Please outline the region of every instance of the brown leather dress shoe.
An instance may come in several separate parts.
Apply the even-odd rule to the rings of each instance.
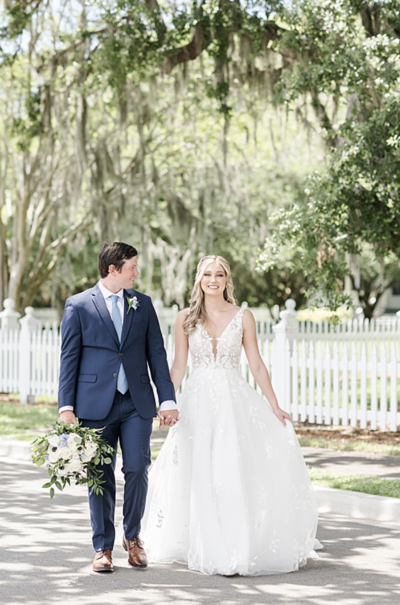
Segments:
[[[112,551],[108,549],[107,550],[103,550],[96,552],[95,557],[93,563],[93,571],[98,572],[113,572],[114,569],[112,561]]]
[[[127,540],[123,535],[123,547],[128,553],[128,561],[130,565],[136,569],[143,569],[147,568],[148,564],[147,556],[143,547],[143,543],[138,536],[131,540]]]

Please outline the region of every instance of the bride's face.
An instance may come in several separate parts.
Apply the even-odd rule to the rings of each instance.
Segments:
[[[206,295],[217,296],[222,296],[225,289],[227,281],[226,277],[225,272],[222,266],[214,262],[208,265],[205,270],[202,278],[200,284],[203,291]]]

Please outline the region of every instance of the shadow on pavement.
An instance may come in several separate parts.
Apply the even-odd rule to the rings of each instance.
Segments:
[[[393,605],[400,600],[400,531],[382,526],[371,526],[342,518],[324,517],[320,523],[319,538],[325,546],[318,560],[313,560],[299,572],[280,576],[238,577],[204,576],[179,565],[170,566],[154,565],[146,571],[136,571],[128,566],[125,553],[118,545],[114,551],[115,573],[102,575],[91,572],[93,554],[90,537],[89,514],[85,488],[74,487],[50,500],[47,491],[40,489],[46,478],[45,472],[26,465],[0,462],[1,479],[0,600],[3,605],[39,605],[65,602],[83,605],[97,604],[174,605],[186,604],[197,605],[207,604],[236,605],[247,603],[262,604],[322,605],[331,602],[349,605]]]
[[[314,448],[303,447],[302,450],[307,464],[312,467],[339,472],[382,477],[393,479],[400,479],[400,458],[397,456],[386,456],[370,454],[360,454],[356,452],[345,452]]]

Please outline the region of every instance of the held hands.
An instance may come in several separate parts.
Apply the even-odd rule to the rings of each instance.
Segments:
[[[162,411],[159,411],[157,415],[160,421],[160,427],[165,426],[170,426],[168,427],[174,426],[179,419],[179,414],[178,410],[166,410]]]
[[[66,410],[62,412],[61,411],[60,416],[61,420],[66,424],[74,424],[76,421],[76,417],[73,411],[69,410]]]
[[[278,407],[274,409],[273,410],[274,414],[276,415],[278,419],[282,422],[283,426],[286,427],[286,420],[290,420],[290,414]]]

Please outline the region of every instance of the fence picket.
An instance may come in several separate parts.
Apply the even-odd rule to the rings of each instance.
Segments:
[[[340,422],[339,391],[339,384],[340,386],[339,377],[339,357],[338,342],[334,340],[333,353],[333,409],[333,415],[332,420],[334,425],[338,425]]]
[[[292,391],[291,386],[291,353],[290,346],[288,340],[286,340],[284,351],[284,355],[285,359],[284,364],[284,399],[283,404],[285,411],[290,412],[291,392]]]
[[[324,413],[324,422],[327,426],[331,424],[331,351],[329,342],[326,343],[324,364],[325,370],[325,390]]]
[[[381,358],[380,387],[380,425],[385,431],[387,427],[387,366],[386,347],[382,345],[381,354]]]
[[[301,393],[301,397],[300,418],[303,423],[307,418],[307,360],[306,341],[302,339],[301,344],[301,363],[300,361],[301,369],[300,381]]]
[[[352,344],[352,351],[350,364],[351,382],[351,407],[350,412],[351,426],[356,428],[357,424],[357,368],[356,345],[354,341]]]
[[[348,380],[349,372],[348,347],[346,342],[344,342],[343,349],[342,372],[342,405],[341,409],[342,419],[342,424],[347,427],[349,420],[349,384]]]
[[[323,374],[322,351],[322,345],[321,341],[317,341],[316,354],[316,393],[317,397],[316,408],[316,418],[317,424],[322,424],[323,418]]]
[[[360,371],[361,375],[360,384],[360,428],[367,428],[367,362],[366,347],[365,343],[362,343],[361,352],[361,358]]]
[[[397,368],[396,351],[393,343],[391,349],[390,372],[390,431],[397,431]]]
[[[314,345],[313,341],[310,341],[309,348],[309,410],[308,417],[310,422],[313,423],[315,422],[315,366]]]
[[[297,421],[299,417],[298,400],[299,381],[298,370],[298,350],[297,341],[294,341],[293,345],[292,370],[292,378],[291,382],[292,386],[292,391],[291,402],[292,400],[291,412],[292,420]],[[300,356],[300,364],[303,362],[302,353]],[[301,378],[301,387],[303,386]],[[302,371],[302,364],[301,369]]]
[[[378,370],[378,354],[375,342],[372,347],[371,354],[371,376],[370,380],[371,388],[371,414],[370,425],[372,430],[376,430],[377,428],[378,409],[377,400],[377,392]]]

